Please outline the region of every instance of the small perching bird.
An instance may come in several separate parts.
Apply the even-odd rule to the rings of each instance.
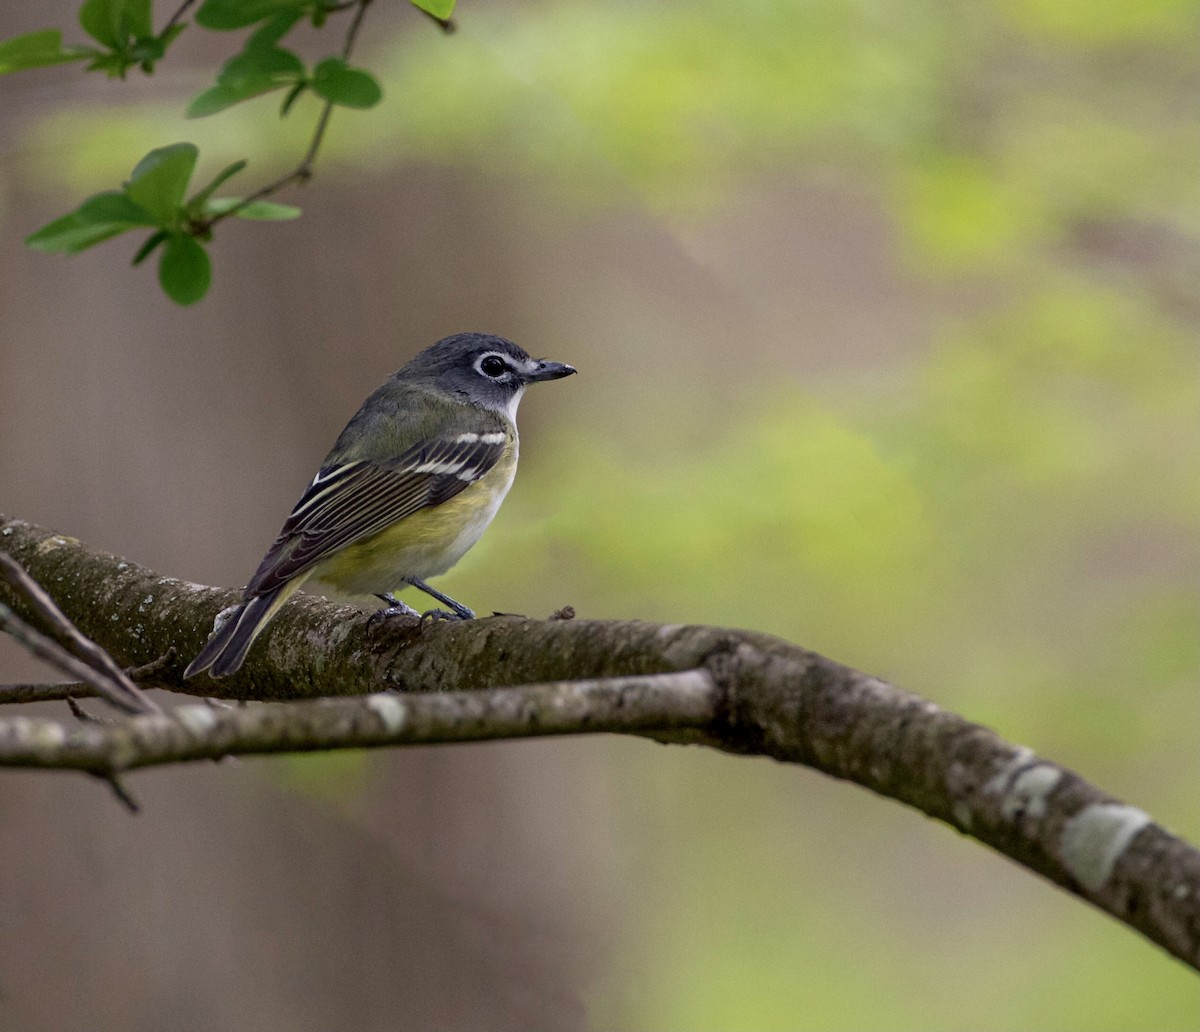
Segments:
[[[251,645],[286,600],[310,578],[346,595],[374,594],[389,604],[379,615],[420,615],[390,594],[407,585],[423,590],[452,611],[433,610],[425,616],[472,619],[474,612],[424,582],[448,570],[472,547],[490,523],[513,482],[518,458],[517,409],[525,389],[532,383],[562,378],[577,371],[567,364],[532,359],[522,348],[502,337],[465,332],[445,338],[416,356],[366,400],[338,438],[245,589],[244,601],[214,633],[185,671],[186,678],[208,670],[213,677],[229,676],[240,668]]]

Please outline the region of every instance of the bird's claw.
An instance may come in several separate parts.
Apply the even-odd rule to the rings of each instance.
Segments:
[[[422,625],[427,621],[431,623],[446,621],[456,621],[472,619],[471,617],[441,609],[431,609],[421,614],[420,618]]]
[[[368,630],[375,626],[377,621],[381,623],[397,617],[404,617],[415,618],[419,621],[423,620],[423,616],[410,606],[403,603],[397,603],[373,612],[368,618],[367,625]]]

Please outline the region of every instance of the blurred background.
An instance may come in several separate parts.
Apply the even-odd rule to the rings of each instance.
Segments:
[[[1194,841],[1199,840],[1200,395],[1195,354],[1200,313],[1200,43],[1193,0],[991,0],[461,3],[449,38],[400,2],[372,6],[357,59],[384,79],[386,98],[372,113],[338,111],[313,184],[280,197],[305,208],[297,223],[221,225],[212,294],[191,310],[170,304],[126,237],[69,260],[25,250],[22,236],[121,180],[150,147],[191,139],[202,148],[198,178],[247,156],[246,190],[296,163],[316,111],[302,106],[280,125],[275,96],[193,123],[181,114],[241,37],[188,30],[157,75],[115,84],[68,66],[0,78],[0,508],[190,581],[242,585],[336,434],[368,392],[424,345],[461,329],[498,332],[581,371],[525,399],[521,476],[492,530],[440,587],[479,610],[703,622],[766,630],[901,684],[1072,767]],[[802,769],[631,740],[591,739],[264,760],[141,773],[129,781],[145,812],[131,819],[102,786],[74,776],[5,774],[0,781],[0,1028],[30,1030],[573,1029],[700,1032],[835,1030],[1193,1030],[1200,991],[1187,969],[1114,922],[923,816]],[[2,36],[58,25],[78,43],[74,3],[0,4]],[[50,676],[2,641],[0,680]]]

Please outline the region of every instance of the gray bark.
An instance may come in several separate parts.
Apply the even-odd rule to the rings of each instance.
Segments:
[[[228,679],[182,681],[182,670],[207,637],[217,612],[239,600],[239,593],[176,581],[38,527],[0,516],[0,544],[43,586],[77,627],[126,667],[154,666],[142,685],[203,696],[282,703],[225,710],[194,704],[111,723],[68,723],[23,717],[0,720],[0,765],[73,768],[108,777],[136,767],[237,754],[597,732],[624,732],[801,764],[912,806],[993,848],[1126,923],[1193,967],[1200,968],[1200,852],[1133,807],[1110,797],[1075,773],[915,695],[769,635],[718,628],[501,616],[465,623],[391,622],[371,627],[361,612],[307,596],[287,605],[254,648],[243,670]],[[19,594],[0,582],[0,601],[25,620],[35,617]]]

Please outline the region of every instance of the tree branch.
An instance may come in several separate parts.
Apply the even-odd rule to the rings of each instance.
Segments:
[[[990,846],[1126,923],[1193,967],[1200,968],[1200,852],[1152,821],[1148,815],[1105,794],[1079,775],[911,693],[770,636],[717,628],[505,617],[441,624],[369,626],[365,613],[307,596],[287,603],[236,676],[182,681],[184,661],[201,647],[219,610],[238,601],[238,593],[176,581],[32,525],[0,517],[0,544],[55,594],[66,615],[124,666],[138,666],[162,658],[153,683],[179,691],[237,699],[292,700],[334,695],[368,698],[237,709],[226,714],[188,705],[167,716],[142,716],[113,725],[66,726],[19,717],[0,721],[0,762],[112,772],[150,764],[242,753],[618,730],[802,764],[917,808]],[[22,614],[23,600],[0,583],[0,600]]]
[[[127,713],[156,713],[161,711],[113,661],[110,655],[81,633],[62,612],[49,595],[19,564],[4,552],[0,550],[0,577],[21,597],[32,612],[48,629],[54,638],[47,637],[26,624],[5,607],[0,606],[0,626],[19,640],[32,652],[56,666],[62,671],[83,681],[113,706]]]
[[[146,715],[119,722],[70,725],[51,719],[21,718],[0,721],[0,766],[75,769],[106,777],[142,767],[251,754],[478,741],[523,737],[608,732],[662,735],[688,728],[704,729],[714,717],[719,692],[703,670],[639,677],[560,682],[490,690],[403,695],[386,691],[359,698],[263,704],[220,710],[201,704],[180,705],[168,715]]]
[[[39,702],[76,700],[88,698],[104,697],[103,693],[86,680],[52,683],[28,683],[0,684],[0,705]],[[143,666],[121,672],[141,689],[158,687],[154,676],[175,658],[173,650],[157,660]],[[155,703],[153,708],[148,707],[136,709],[130,712],[162,712]]]
[[[24,704],[36,702],[62,701],[95,697],[100,694],[93,688],[81,680],[57,683],[20,683],[0,685],[0,704]]]

